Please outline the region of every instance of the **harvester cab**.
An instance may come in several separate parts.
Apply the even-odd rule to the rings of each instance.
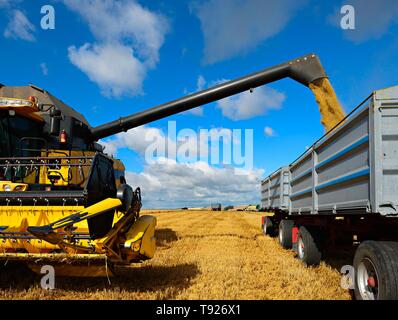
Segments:
[[[82,115],[46,91],[34,86],[18,87],[0,86],[0,259],[26,262],[32,269],[37,270],[39,265],[50,262],[62,271],[56,274],[95,276],[100,274],[79,266],[71,272],[72,264],[65,268],[65,261],[89,261],[91,266],[97,260],[101,265],[105,260],[109,274],[113,270],[112,266],[127,265],[153,257],[155,249],[155,231],[156,219],[151,216],[139,216],[141,205],[140,188],[134,189],[128,185],[124,177],[124,166],[121,161],[106,155],[98,140],[202,105],[288,77],[311,88],[315,93],[320,92],[317,100],[324,98],[320,89],[328,80],[317,56],[312,54],[213,87],[100,126],[92,128]],[[343,112],[337,108],[337,113],[333,113],[333,108],[320,108],[324,118],[333,119],[333,123],[324,123],[327,131],[344,117]]]
[[[133,190],[125,181],[123,163],[104,154],[102,147],[90,138],[90,128],[85,118],[47,92],[33,86],[27,87],[0,87],[0,255],[1,259],[26,261],[31,268],[37,270],[31,261],[46,261],[50,259],[54,264],[66,257],[71,260],[77,257],[90,261],[94,260],[99,262],[105,258],[125,264],[141,261],[152,257],[155,249],[154,229],[156,222],[155,218],[146,216],[140,217],[141,199],[140,189]],[[67,274],[88,275],[79,268],[70,268],[66,269]]]

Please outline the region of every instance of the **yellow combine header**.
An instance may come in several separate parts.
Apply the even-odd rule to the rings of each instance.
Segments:
[[[153,257],[155,250],[154,231],[157,219],[150,216],[138,217],[141,206],[140,190],[133,191],[123,180],[115,181],[114,172],[124,170],[123,164],[101,154],[88,153],[85,157],[79,156],[74,152],[67,154],[58,150],[41,152],[41,156],[36,158],[24,158],[0,159],[3,177],[0,183],[0,259],[24,261],[36,272],[42,264],[50,263],[57,267],[57,274],[88,276],[111,274],[115,265],[127,265],[145,260]],[[96,201],[108,193],[104,200]],[[111,197],[112,189],[117,197]],[[88,269],[81,266],[87,263]]]

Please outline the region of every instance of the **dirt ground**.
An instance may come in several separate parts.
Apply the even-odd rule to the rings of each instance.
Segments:
[[[111,278],[109,283],[107,278],[92,279],[88,278],[56,278],[56,290],[47,291],[40,288],[40,278],[18,265],[9,265],[1,271],[0,282],[0,299],[188,299],[345,299],[351,299],[350,293],[340,287],[340,279],[339,269],[342,264],[337,257],[326,257],[326,262],[315,268],[307,268],[296,259],[293,252],[281,248],[275,239],[265,236],[261,232],[261,214],[240,212],[174,211],[176,212],[155,212],[158,222],[156,235],[158,247],[155,257],[126,272],[121,276]]]

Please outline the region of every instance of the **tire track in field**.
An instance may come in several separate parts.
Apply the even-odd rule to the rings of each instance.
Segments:
[[[236,262],[237,258],[239,238],[237,234],[233,229],[234,224],[233,216],[229,213],[221,212],[214,212],[205,224],[205,232],[201,232],[197,229],[191,236],[191,241],[197,241],[195,255],[201,274],[191,282],[193,283],[177,296],[177,298],[184,299],[233,299],[237,297],[234,284],[236,282],[235,275],[239,273],[239,266]]]
[[[242,223],[253,234],[256,239],[256,246],[253,250],[257,252],[255,255],[259,257],[260,261],[266,265],[267,277],[261,279],[267,279],[267,281],[259,281],[265,289],[266,297],[270,299],[351,299],[350,293],[340,287],[341,278],[339,272],[322,262],[320,266],[316,267],[306,267],[297,259],[292,251],[281,248],[276,238],[272,238],[261,234],[261,215],[244,215],[241,217]],[[254,265],[252,269],[257,270]]]

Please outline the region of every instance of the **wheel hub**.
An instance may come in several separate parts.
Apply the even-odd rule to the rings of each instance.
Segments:
[[[378,295],[378,278],[376,269],[372,261],[368,258],[364,258],[358,266],[356,278],[357,278],[357,283],[358,289],[362,299],[367,300],[373,300],[377,299]]]
[[[367,283],[368,281],[368,286],[373,287],[377,287],[376,281],[374,277],[372,276],[369,277]]]
[[[304,258],[304,249],[305,247],[303,241],[301,237],[299,237],[298,242],[298,255],[301,260]]]

